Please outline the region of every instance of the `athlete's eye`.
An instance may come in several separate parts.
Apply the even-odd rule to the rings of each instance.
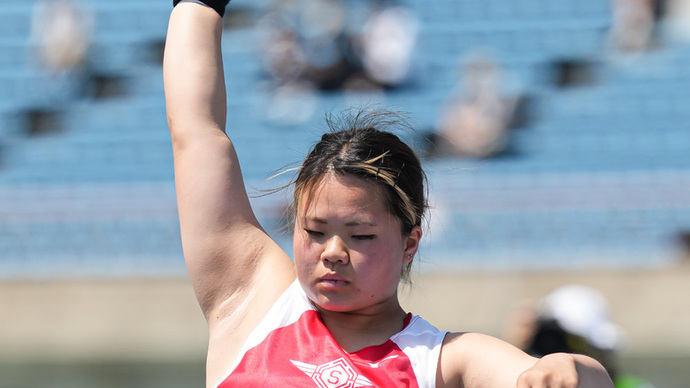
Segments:
[[[323,233],[318,231],[308,229],[304,229],[305,232],[309,235],[315,237],[319,237],[323,236]]]
[[[375,238],[377,236],[373,234],[369,234],[371,235],[353,235],[352,238],[358,240],[371,240]]]

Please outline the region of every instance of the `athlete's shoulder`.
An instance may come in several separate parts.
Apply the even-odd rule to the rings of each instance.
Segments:
[[[440,345],[447,331],[442,331],[428,321],[417,315],[409,314],[407,320],[404,329],[390,338],[395,342],[400,342],[406,340],[414,339],[417,341],[428,341],[431,343],[437,343]]]

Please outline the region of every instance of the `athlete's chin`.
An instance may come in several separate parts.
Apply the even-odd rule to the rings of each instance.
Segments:
[[[321,312],[326,311],[333,313],[349,313],[353,311],[355,309],[352,307],[347,305],[330,303],[317,303],[317,306]]]
[[[349,312],[353,310],[357,307],[353,300],[343,295],[338,295],[317,293],[312,300],[319,308],[330,311],[335,312]]]

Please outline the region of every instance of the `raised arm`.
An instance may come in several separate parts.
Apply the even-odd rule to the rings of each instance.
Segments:
[[[245,330],[252,329],[293,277],[291,260],[269,237],[261,228],[251,209],[244,185],[237,157],[232,143],[225,132],[226,118],[226,96],[221,49],[222,19],[217,11],[198,3],[183,2],[174,7],[170,19],[164,58],[164,81],[167,113],[173,148],[176,189],[184,255],[195,292],[213,334],[215,326],[228,321],[237,328],[231,341],[242,341]]]

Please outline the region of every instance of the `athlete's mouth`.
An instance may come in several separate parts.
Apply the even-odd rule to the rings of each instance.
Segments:
[[[340,286],[344,285],[348,283],[348,281],[341,276],[340,276],[336,274],[331,274],[323,276],[319,279],[320,284],[321,283],[336,286]]]

